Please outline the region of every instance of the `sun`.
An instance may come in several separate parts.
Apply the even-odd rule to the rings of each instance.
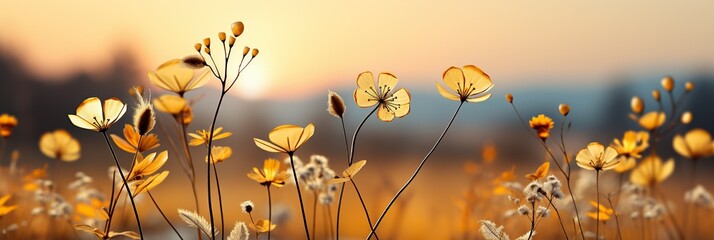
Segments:
[[[252,63],[244,72],[242,72],[240,77],[234,86],[235,90],[229,91],[236,96],[247,99],[260,99],[266,97],[262,94],[264,94],[265,90],[269,84],[268,78],[269,80],[266,64],[264,61],[257,61]]]

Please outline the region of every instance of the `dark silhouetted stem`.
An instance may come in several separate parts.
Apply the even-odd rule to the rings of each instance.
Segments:
[[[183,240],[183,238],[178,231],[173,225],[168,218],[161,209],[153,196],[148,190],[147,193],[157,209],[160,213],[164,219],[169,225],[181,240]]]
[[[303,202],[299,183],[297,176],[294,162],[293,153],[288,153],[291,165],[294,181],[295,182],[299,200],[300,204],[302,217],[304,225],[305,233],[308,240],[311,240],[309,231]]]
[[[102,133],[107,144],[109,148],[113,158],[116,166],[119,172],[123,182],[124,186],[127,190],[127,193],[129,198],[132,205],[132,208],[136,219],[139,232],[141,239],[143,239],[143,232],[140,221],[137,209],[134,201],[133,196],[129,187],[126,179],[125,176],[114,151],[109,140],[108,136],[104,130]]]
[[[268,198],[269,210],[269,224],[273,224],[272,223],[272,202],[271,198],[270,185],[267,185],[266,189],[267,189]],[[268,240],[270,240],[271,236],[271,232],[270,225],[269,225],[267,235],[268,233]]]
[[[403,192],[411,183],[415,178],[428,159],[437,147],[449,129],[451,125],[455,119],[460,109],[463,105],[464,101],[461,101],[459,105],[450,120],[442,133],[433,146],[425,156],[420,163],[412,175],[408,180],[396,194],[389,203],[376,222],[374,227],[366,239],[370,239],[375,233],[379,225],[388,212],[391,207],[398,198]]]

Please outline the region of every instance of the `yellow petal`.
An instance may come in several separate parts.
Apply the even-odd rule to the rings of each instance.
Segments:
[[[677,153],[678,153],[684,157],[689,158],[691,158],[691,152],[689,148],[686,144],[684,138],[680,135],[676,135],[673,140],[673,147]]]
[[[449,100],[460,101],[460,97],[457,94],[450,92],[442,87],[440,83],[439,85],[438,81],[436,84],[438,92],[445,98]]]
[[[707,157],[712,155],[712,139],[710,134],[706,130],[697,128],[689,131],[684,136],[686,144],[688,145],[690,152],[698,157]]]
[[[80,128],[91,130],[98,131],[97,127],[91,123],[83,118],[79,116],[71,114],[68,114],[68,116],[73,125],[74,125]]]
[[[481,96],[473,98],[467,98],[466,100],[469,102],[473,103],[482,102],[488,100],[491,96],[491,94],[486,94]]]
[[[350,178],[345,177],[343,178],[334,178],[327,181],[327,184],[337,184],[346,182],[350,180]]]
[[[161,173],[156,175],[153,175],[147,179],[137,186],[135,192],[131,193],[135,196],[134,197],[141,193],[145,191],[148,191],[154,188],[160,184],[167,177],[169,173],[169,171],[165,171]]]
[[[367,71],[366,72],[360,73],[357,78],[357,82],[358,88],[364,90],[368,90],[372,89],[372,90],[376,91],[375,83],[373,78],[373,74],[371,72]]]
[[[163,95],[158,98],[154,99],[153,103],[157,110],[173,115],[176,115],[181,113],[187,104],[187,102],[185,99],[175,95]]]
[[[106,99],[104,102],[104,119],[106,119],[110,121],[110,125],[117,121],[117,120],[123,116],[127,109],[126,108],[126,104],[122,103],[119,99],[115,98],[109,98],[111,99]]]
[[[459,86],[463,86],[465,82],[464,75],[463,71],[460,69],[452,66],[445,71],[442,76],[443,80],[446,84],[452,91],[457,92],[457,93],[460,97],[462,93],[462,87]]]
[[[135,153],[136,149],[130,144],[126,141],[117,135],[111,134],[110,136],[116,145],[121,149],[126,152],[131,153]]]
[[[471,89],[467,90],[471,91],[471,95],[483,93],[490,90],[494,86],[489,76],[479,68],[473,65],[468,65],[463,67],[463,73],[466,80],[465,86],[471,86]]]
[[[356,89],[354,93],[354,99],[356,103],[358,106],[363,108],[373,106],[379,102],[378,99],[376,91],[363,89]]]
[[[367,160],[361,160],[357,162],[352,164],[352,165],[343,171],[343,176],[349,178],[353,178],[363,167],[366,164]]]
[[[99,120],[105,119],[104,118],[102,107],[100,99],[96,97],[91,97],[84,100],[77,108],[76,115],[87,121],[91,121],[95,118]]]
[[[657,173],[657,178],[658,182],[661,182],[665,180],[673,173],[674,169],[674,161],[673,159],[669,159],[661,168]]]
[[[405,89],[403,88],[398,90],[392,95],[392,99],[390,105],[395,116],[400,118],[406,116],[410,111],[410,104],[411,98],[410,93]]]
[[[210,70],[206,69],[197,76],[187,85],[185,90],[188,91],[198,88],[199,88],[206,84],[211,78],[209,74]]]
[[[526,175],[526,177],[532,180],[537,180],[546,176],[549,170],[550,162],[545,162],[539,166],[535,172],[530,174]]]
[[[394,117],[394,113],[390,112],[387,107],[383,104],[380,104],[377,113],[377,117],[381,120],[385,122],[390,122],[392,121]]]
[[[394,75],[390,73],[384,73],[384,72],[379,74],[378,79],[378,84],[377,88],[380,89],[380,95],[385,96],[394,89],[398,82],[398,78]]]
[[[287,152],[287,150],[269,142],[261,139],[255,138],[254,139],[255,145],[262,149],[268,152],[276,152],[274,153],[281,152]]]

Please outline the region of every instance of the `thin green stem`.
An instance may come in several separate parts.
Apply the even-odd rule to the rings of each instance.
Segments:
[[[290,152],[288,153],[291,165],[292,173],[296,187],[300,204],[302,217],[304,225],[305,233],[308,240],[310,240],[310,234],[308,229],[307,218],[306,220],[305,210],[302,198],[299,182],[297,176],[294,161],[293,154],[294,153]]]
[[[126,179],[112,146],[106,133],[106,131],[102,131],[102,133],[107,144],[109,148],[113,158],[116,166],[119,172],[123,182],[124,186],[127,190],[127,193],[131,202],[134,213],[139,231],[140,236],[143,240],[143,232],[140,221],[138,212],[134,201],[133,196],[129,187]]]
[[[411,176],[408,180],[396,194],[388,204],[376,222],[374,227],[366,239],[370,239],[375,233],[379,225],[388,212],[391,207],[398,198],[403,192],[411,183],[415,179],[419,172],[426,162],[431,155],[438,146],[441,141],[449,129],[451,125],[455,119],[460,109],[463,105],[464,101],[461,101],[453,115],[442,133],[433,146],[425,156],[422,160],[419,165]]]
[[[147,193],[154,204],[156,208],[160,213],[164,219],[169,225],[181,240],[183,240],[183,238],[178,231],[170,221],[168,218],[161,209],[155,199],[151,193],[147,190]]]

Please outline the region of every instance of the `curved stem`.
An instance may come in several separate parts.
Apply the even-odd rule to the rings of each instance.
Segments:
[[[351,166],[354,155],[354,149],[356,142],[357,136],[360,130],[369,118],[379,108],[379,104],[363,119],[356,129],[352,137],[351,146],[347,141],[346,129],[344,124],[344,120],[345,119],[341,118],[342,125],[344,138],[348,153],[347,164],[348,162],[348,167]],[[339,240],[341,208],[344,191],[345,185],[347,183],[342,183],[342,185],[339,198],[338,199],[337,217],[336,222],[336,239]],[[361,196],[360,199],[362,201]]]
[[[389,210],[396,200],[411,183],[416,177],[423,166],[439,144],[455,119],[460,109],[464,105],[462,100],[460,103],[444,130],[433,146],[425,156],[420,163],[412,175],[408,180],[397,193],[388,204],[387,206],[378,219],[374,227],[366,239],[370,239],[375,233],[379,225]]]
[[[222,196],[221,191],[217,169],[214,162],[213,164],[212,162],[216,183],[218,196],[219,204],[219,208],[221,220],[221,227],[222,239],[225,239],[225,231],[224,218],[224,214],[222,200]]]
[[[129,187],[126,179],[125,176],[114,151],[109,140],[108,136],[104,130],[102,133],[106,142],[106,143],[109,148],[113,158],[116,166],[119,172],[123,182],[124,186],[127,190],[127,193],[132,205],[132,209],[133,209],[139,231],[139,233],[142,240],[143,238],[143,232],[140,221],[137,209],[134,201],[133,196]]]
[[[151,193],[148,190],[147,193],[157,209],[160,213],[164,219],[174,231],[181,240],[183,240],[183,238],[178,231],[173,225],[168,218],[161,209]]]
[[[373,229],[374,228],[370,218],[368,210],[359,190],[355,182],[352,178],[350,178],[350,182],[351,182],[358,196],[362,206],[365,213],[366,218],[370,227],[370,229]],[[375,232],[375,235],[374,235],[376,239],[380,239],[379,238]]]
[[[553,204],[552,199],[553,199],[552,195],[552,193],[550,197],[546,196],[545,198],[549,201],[549,205],[552,206],[552,207],[556,213],[559,222],[561,226],[561,228],[566,239],[567,240],[569,240],[569,237],[567,231],[566,231],[560,214],[559,211],[555,205]]]
[[[207,169],[207,193],[209,212],[211,227],[211,238],[215,238],[215,223],[212,206],[211,181],[210,174],[211,176],[211,164],[212,160],[211,151],[214,132],[217,119],[220,109],[222,103],[226,93],[225,91],[222,91],[214,115],[212,122],[211,127],[208,144],[208,151],[207,155],[209,159],[206,163]],[[222,83],[223,87],[225,87],[225,83]]]
[[[531,238],[535,228],[535,213],[536,211],[535,206],[535,202],[532,202],[531,205],[532,205],[531,210],[532,214],[531,221],[531,226],[528,237],[527,236],[526,240],[531,240]]]
[[[305,233],[308,240],[311,240],[309,231],[303,203],[301,193],[299,182],[297,176],[294,162],[293,153],[288,153],[291,165],[294,181],[295,182],[299,200],[300,204],[302,217],[304,225]]]

